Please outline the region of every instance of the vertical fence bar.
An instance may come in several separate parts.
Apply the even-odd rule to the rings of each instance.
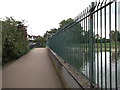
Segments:
[[[117,90],[117,2],[115,2],[115,86],[116,90]]]
[[[103,70],[102,69],[103,65],[102,64],[103,64],[102,59],[102,9],[100,11],[100,35],[101,33],[100,37],[101,35],[100,40],[101,40],[100,47],[101,58],[101,88],[103,88]],[[102,3],[101,6],[102,7]]]
[[[111,61],[111,57],[112,59],[111,54],[111,5],[109,5],[109,33],[110,37],[109,35],[110,39],[109,47],[110,51],[109,49],[110,57],[110,62],[109,60],[110,68],[110,90],[112,89],[112,76],[111,67],[112,69]]]
[[[81,16],[82,18],[83,19],[76,23],[79,24],[80,24],[82,28],[80,36],[80,41],[75,42],[75,40],[78,40],[78,37],[74,36],[76,35],[76,31],[75,30],[77,29],[75,25],[77,24],[75,24],[69,28],[68,27],[66,31],[65,30],[56,35],[59,35],[57,36],[51,37],[47,43],[52,50],[57,53],[64,59],[70,63],[73,67],[78,68],[78,63],[76,62],[80,62],[81,66],[80,65],[81,71],[86,78],[88,77],[90,81],[90,87],[93,88],[94,88],[96,82],[99,88],[103,89],[105,85],[105,89],[109,88],[112,89],[112,52],[111,54],[112,48],[111,21],[111,4],[107,5],[106,7],[106,2],[105,1],[105,6],[102,6],[102,3],[99,10],[98,9],[99,4],[97,7],[97,11],[95,13],[93,9],[94,5],[94,2],[92,2],[91,5],[90,12],[88,16],[87,15],[86,11],[83,11]],[[117,4],[115,1],[115,86],[116,90],[117,90],[118,85],[117,80],[117,46],[118,42],[117,35],[118,35],[117,28]],[[109,45],[109,53],[110,57],[107,57],[107,50],[108,46],[107,41],[107,21],[106,16],[107,18],[106,8],[108,6],[109,8],[109,14],[108,12],[109,20],[109,40],[110,38]],[[109,72],[107,72],[107,58],[109,58]],[[109,76],[110,81],[110,85],[109,87],[108,84],[108,73],[110,74],[110,78]],[[103,59],[103,51],[105,51],[105,58]],[[69,37],[66,37],[66,34],[70,34]],[[103,66],[104,61],[103,60],[105,60],[105,67],[103,67],[104,65]],[[101,57],[99,59],[99,52],[100,50],[100,55]],[[87,61],[89,64],[88,69],[87,66]],[[103,40],[104,34],[102,33],[105,33],[105,37]],[[61,43],[62,42],[63,42],[62,44],[58,42],[59,39]],[[99,31],[100,33],[100,40],[99,37]],[[78,61],[77,58],[80,57],[80,58]],[[79,52],[79,54],[75,54]],[[95,70],[96,68],[97,66],[97,70]],[[105,10],[104,11],[104,12],[101,11]],[[67,30],[69,32],[66,32]],[[59,49],[58,49],[59,47],[61,48]],[[70,44],[71,46],[68,45]],[[95,77],[93,76],[96,75]],[[104,26],[103,24],[104,22]],[[105,73],[104,71],[105,69]],[[100,10],[100,13],[99,12]],[[100,17],[99,16],[100,14]],[[100,19],[100,22],[99,20]],[[71,47],[73,48],[70,48]],[[82,71],[83,70],[85,71]],[[97,72],[94,72],[95,71]],[[87,75],[88,74],[90,75]]]
[[[86,74],[87,78],[88,76],[87,64],[87,58],[88,60],[87,56],[88,58],[87,51],[87,46],[88,40],[87,39],[88,35],[87,32],[88,34],[87,29],[87,24],[88,26],[87,21],[87,16],[85,20],[86,20]],[[86,12],[86,17],[87,15],[87,10]],[[88,8],[87,9],[88,11]]]
[[[94,79],[93,74],[93,14],[91,14],[90,17],[90,23],[88,24],[90,24],[89,37],[89,56],[90,62],[89,60],[90,66],[90,72],[89,70],[90,76],[90,80],[91,84],[90,87],[93,88],[93,77]],[[92,13],[93,12],[94,2],[92,2],[91,5],[90,13]]]
[[[83,54],[84,56],[83,55],[84,61],[84,71],[85,71],[86,65],[85,52],[85,18],[84,20],[84,29],[83,33],[84,39],[83,38],[84,43],[83,41],[84,49],[83,53],[85,54]],[[84,19],[85,17],[85,9],[84,11]],[[85,76],[86,78],[86,73],[84,72]]]
[[[81,59],[81,48],[82,44],[81,46],[82,42],[80,41],[80,45],[79,48],[80,46],[79,52],[80,52],[79,56]],[[82,22],[80,21],[79,24],[80,22],[81,29],[82,31]],[[82,18],[82,12],[80,15],[80,20]],[[81,31],[80,33],[80,38],[81,36]],[[80,59],[80,63],[81,65],[81,61]],[[80,72],[82,73],[81,70]],[[81,38],[79,39],[81,40]],[[80,66],[80,68],[81,68],[81,67]]]
[[[2,89],[3,88],[2,85],[2,21],[0,21],[0,88]]]
[[[106,7],[104,9],[104,21],[105,33],[104,31],[105,35],[105,43],[104,41],[105,45],[104,43],[105,47],[105,89],[107,89],[107,61],[106,57],[107,59],[106,50],[106,42],[107,44],[106,39]],[[105,4],[106,5],[106,1]]]
[[[83,65],[82,69],[84,69],[84,55],[83,57],[84,53],[84,47],[83,49],[84,45],[84,41],[83,37],[84,29],[84,21],[83,20],[81,21],[82,27],[82,33],[81,31],[82,35],[81,33],[82,37],[82,44],[81,42],[82,46],[81,44],[82,50],[82,55],[83,53],[82,58]],[[84,13],[85,12],[82,12],[82,18],[85,18],[83,17]],[[82,70],[82,72],[84,76],[84,72]]]
[[[93,15],[93,25],[94,23],[93,27],[94,25],[93,30],[93,65],[94,63],[93,67],[95,68],[93,68],[95,72],[94,73],[93,75],[94,79],[93,78],[94,82],[94,87],[96,84],[96,67],[95,54],[95,42],[96,44],[95,39],[95,12]]]
[[[99,88],[99,49],[98,44],[99,46],[99,42],[98,38],[99,40],[98,28],[98,11],[97,14],[97,83]],[[98,3],[97,10],[99,5]]]

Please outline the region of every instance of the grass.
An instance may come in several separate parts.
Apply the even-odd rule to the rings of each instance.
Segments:
[[[109,51],[110,49],[110,43],[95,43],[94,45],[93,43],[93,48],[94,46],[96,51],[98,48],[98,51],[100,51],[102,46],[102,51],[105,51],[105,44],[106,46],[106,51]],[[69,44],[68,47],[72,47],[77,48],[75,47],[82,48],[87,48],[85,47],[89,48],[89,43],[71,43],[73,44]],[[112,42],[111,45],[111,50],[114,51],[115,51],[115,42]],[[120,42],[117,42],[117,48],[120,52]]]

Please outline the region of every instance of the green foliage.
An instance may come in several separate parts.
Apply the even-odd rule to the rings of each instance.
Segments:
[[[82,27],[80,23],[77,23],[73,21],[70,22],[65,24],[66,23],[62,23],[66,25],[61,25],[64,27],[61,27],[62,31],[61,31],[55,35],[51,38],[50,37],[47,41],[47,46],[63,59],[64,59],[64,61],[68,63],[74,67],[75,69],[79,70],[81,66],[82,68],[83,64],[83,60],[82,59],[86,57],[83,49],[84,49],[84,38],[85,32],[84,32]],[[75,24],[73,25],[70,27],[68,27],[72,24]],[[86,33],[88,33],[87,31]],[[76,48],[75,46],[76,44]],[[85,57],[83,57],[84,55]],[[80,46],[77,46],[78,45]]]
[[[112,30],[111,33],[111,37],[114,42],[116,39],[116,34],[117,36],[117,41],[120,41],[120,32],[118,31],[116,31],[116,32]]]
[[[59,24],[60,28],[67,26],[69,23],[73,22],[73,19],[71,18],[66,19],[68,20],[62,20]]]
[[[14,20],[13,18],[7,18],[3,21],[2,22],[2,62],[3,64],[10,61],[20,57],[21,56],[28,52],[29,48],[27,39],[26,35],[27,33],[26,26],[24,26],[24,22]]]
[[[63,28],[64,28],[70,24],[74,22],[75,21],[71,18],[66,19],[68,20],[62,20],[59,24],[59,28],[58,29],[54,28],[49,30],[50,31],[46,31],[46,33],[44,35],[45,38],[48,39],[52,36],[57,32]]]
[[[39,37],[32,41],[39,45],[41,47],[45,47],[46,45],[46,38],[44,37],[39,36]],[[40,42],[40,45],[39,44]]]
[[[45,35],[44,33],[44,38],[48,39],[58,31],[56,28],[51,29],[50,31],[46,31]]]

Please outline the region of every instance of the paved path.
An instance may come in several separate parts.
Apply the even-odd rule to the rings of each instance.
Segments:
[[[23,56],[17,60],[8,64],[3,67],[3,88],[63,88],[63,85],[62,85],[60,80],[54,68],[53,67],[49,57],[47,53],[47,50],[44,48],[38,48],[34,49],[27,54]]]

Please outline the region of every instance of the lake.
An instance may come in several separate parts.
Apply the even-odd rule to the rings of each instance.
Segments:
[[[103,84],[102,82],[103,87],[102,85],[103,89],[105,86],[105,52],[102,52],[102,58],[101,56],[101,52],[97,53],[95,53],[95,59],[93,63],[93,73],[94,77],[93,75],[94,79],[93,80],[95,84],[99,84],[100,88],[101,86],[101,74],[102,76],[102,80]],[[110,52],[106,52],[106,73],[107,79],[106,77],[107,81],[107,88],[110,88]],[[115,88],[115,52],[111,52],[111,58],[112,56],[111,61],[111,67],[112,65],[111,69],[112,81],[112,88]],[[117,83],[119,89],[120,87],[120,52],[118,52],[117,56],[118,54],[117,61],[117,79],[118,85]],[[87,62],[87,63],[83,65],[84,66],[80,68],[80,70],[83,74],[89,78],[89,62]],[[101,72],[101,57],[102,59],[102,75]],[[100,64],[97,64],[97,60],[98,62]],[[97,83],[98,81],[99,78],[99,83]],[[99,66],[99,70],[98,68]]]

